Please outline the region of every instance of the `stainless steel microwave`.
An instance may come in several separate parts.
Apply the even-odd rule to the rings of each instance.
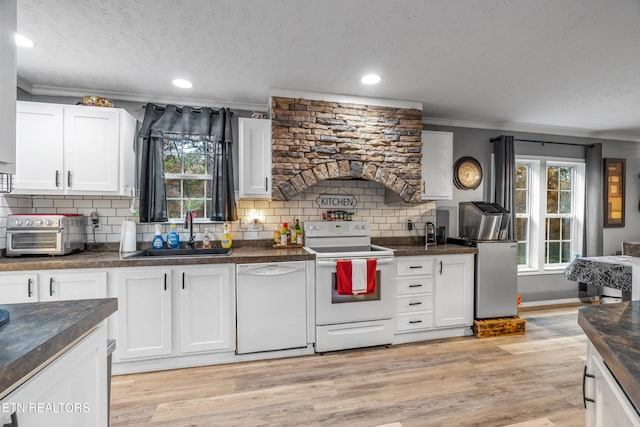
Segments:
[[[7,216],[7,241],[6,256],[11,257],[25,255],[61,255],[84,250],[86,242],[85,221],[85,216],[81,214],[12,214]]]

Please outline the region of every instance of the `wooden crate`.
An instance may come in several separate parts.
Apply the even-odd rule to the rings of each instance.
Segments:
[[[484,338],[501,336],[520,335],[525,334],[525,325],[526,321],[516,316],[512,317],[498,318],[474,320],[473,330],[476,337],[479,338]]]

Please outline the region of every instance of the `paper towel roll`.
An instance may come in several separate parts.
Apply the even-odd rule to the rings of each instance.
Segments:
[[[122,221],[121,231],[120,252],[136,252],[136,223],[133,221]]]

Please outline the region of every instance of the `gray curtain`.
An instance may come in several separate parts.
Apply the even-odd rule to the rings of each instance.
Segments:
[[[510,212],[510,219],[507,231],[506,239],[514,240],[515,214],[515,159],[514,136],[502,135],[496,139],[492,139],[495,162],[495,202],[502,206]]]
[[[584,223],[582,256],[599,256],[603,255],[603,234],[604,222],[603,199],[603,169],[602,144],[598,143],[590,146],[585,146],[585,214]],[[597,285],[579,282],[579,298],[583,301],[589,301],[593,299],[592,297],[600,295],[601,291],[600,287]]]
[[[599,256],[603,255],[603,233],[604,223],[603,200],[603,169],[602,144],[598,143],[590,146],[585,146],[585,214],[582,256]]]
[[[235,200],[233,173],[233,159],[232,148],[233,140],[232,135],[231,118],[232,114],[229,109],[221,110],[220,118],[212,125],[212,133],[215,135],[213,151],[213,177],[211,189],[212,206],[210,220],[227,221],[237,220],[237,214]]]
[[[161,107],[150,103],[146,105],[145,116],[138,136],[142,139],[139,162],[140,208],[140,222],[163,222],[168,220],[167,211],[164,168],[164,140],[181,140],[185,139],[211,141],[213,157],[209,160],[213,176],[211,185],[212,193],[211,220],[237,220],[234,194],[231,120],[232,112],[228,109],[215,110],[208,108],[179,107],[172,105]]]

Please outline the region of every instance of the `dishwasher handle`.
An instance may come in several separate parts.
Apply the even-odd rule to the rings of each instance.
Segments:
[[[282,276],[294,273],[300,271],[304,271],[304,268],[298,268],[273,264],[274,265],[262,266],[257,268],[251,269],[243,269],[238,271],[238,276],[248,276],[267,277]]]
[[[316,262],[318,266],[336,266],[337,262],[336,260],[329,261],[328,259],[327,261],[321,260],[323,261],[319,260]],[[379,258],[381,259],[376,259],[378,265],[392,264],[395,260],[395,258]]]

